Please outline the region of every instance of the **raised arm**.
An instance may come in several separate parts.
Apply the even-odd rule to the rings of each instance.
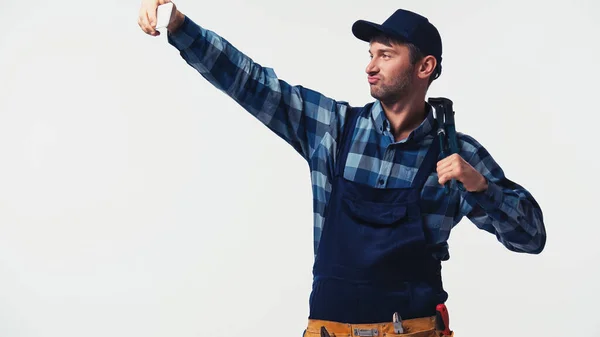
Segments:
[[[233,99],[265,125],[288,143],[308,161],[327,133],[338,134],[331,129],[341,126],[348,103],[336,101],[317,92],[299,85],[293,86],[278,78],[273,69],[262,66],[240,51],[225,39],[214,32],[201,27],[176,9],[173,15],[172,22],[168,28],[168,42],[178,49],[183,59],[213,85]],[[156,34],[149,28],[147,33],[151,35]],[[158,0],[147,0],[152,3]]]

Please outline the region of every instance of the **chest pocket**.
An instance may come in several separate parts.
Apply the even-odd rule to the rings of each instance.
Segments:
[[[343,201],[349,213],[358,223],[373,227],[394,227],[400,225],[409,218],[408,213],[407,206],[396,203],[387,203],[373,202],[362,200],[354,200],[346,198]]]

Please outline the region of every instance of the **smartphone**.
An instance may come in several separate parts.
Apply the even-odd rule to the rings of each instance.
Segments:
[[[157,23],[155,29],[158,30],[167,27],[169,23],[172,13],[173,7],[173,3],[170,2],[162,5],[159,5],[157,9]]]

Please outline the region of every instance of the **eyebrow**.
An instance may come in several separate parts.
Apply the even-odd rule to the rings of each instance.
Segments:
[[[398,53],[392,48],[388,48],[382,47],[384,48],[378,48],[373,52],[377,53],[381,53],[390,52],[396,54]],[[369,48],[369,54],[373,54],[373,53]]]

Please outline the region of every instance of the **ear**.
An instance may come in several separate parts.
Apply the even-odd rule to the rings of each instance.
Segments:
[[[418,63],[417,72],[417,76],[422,79],[427,79],[433,74],[435,70],[437,65],[437,61],[434,56],[430,55],[429,55],[425,57]]]

